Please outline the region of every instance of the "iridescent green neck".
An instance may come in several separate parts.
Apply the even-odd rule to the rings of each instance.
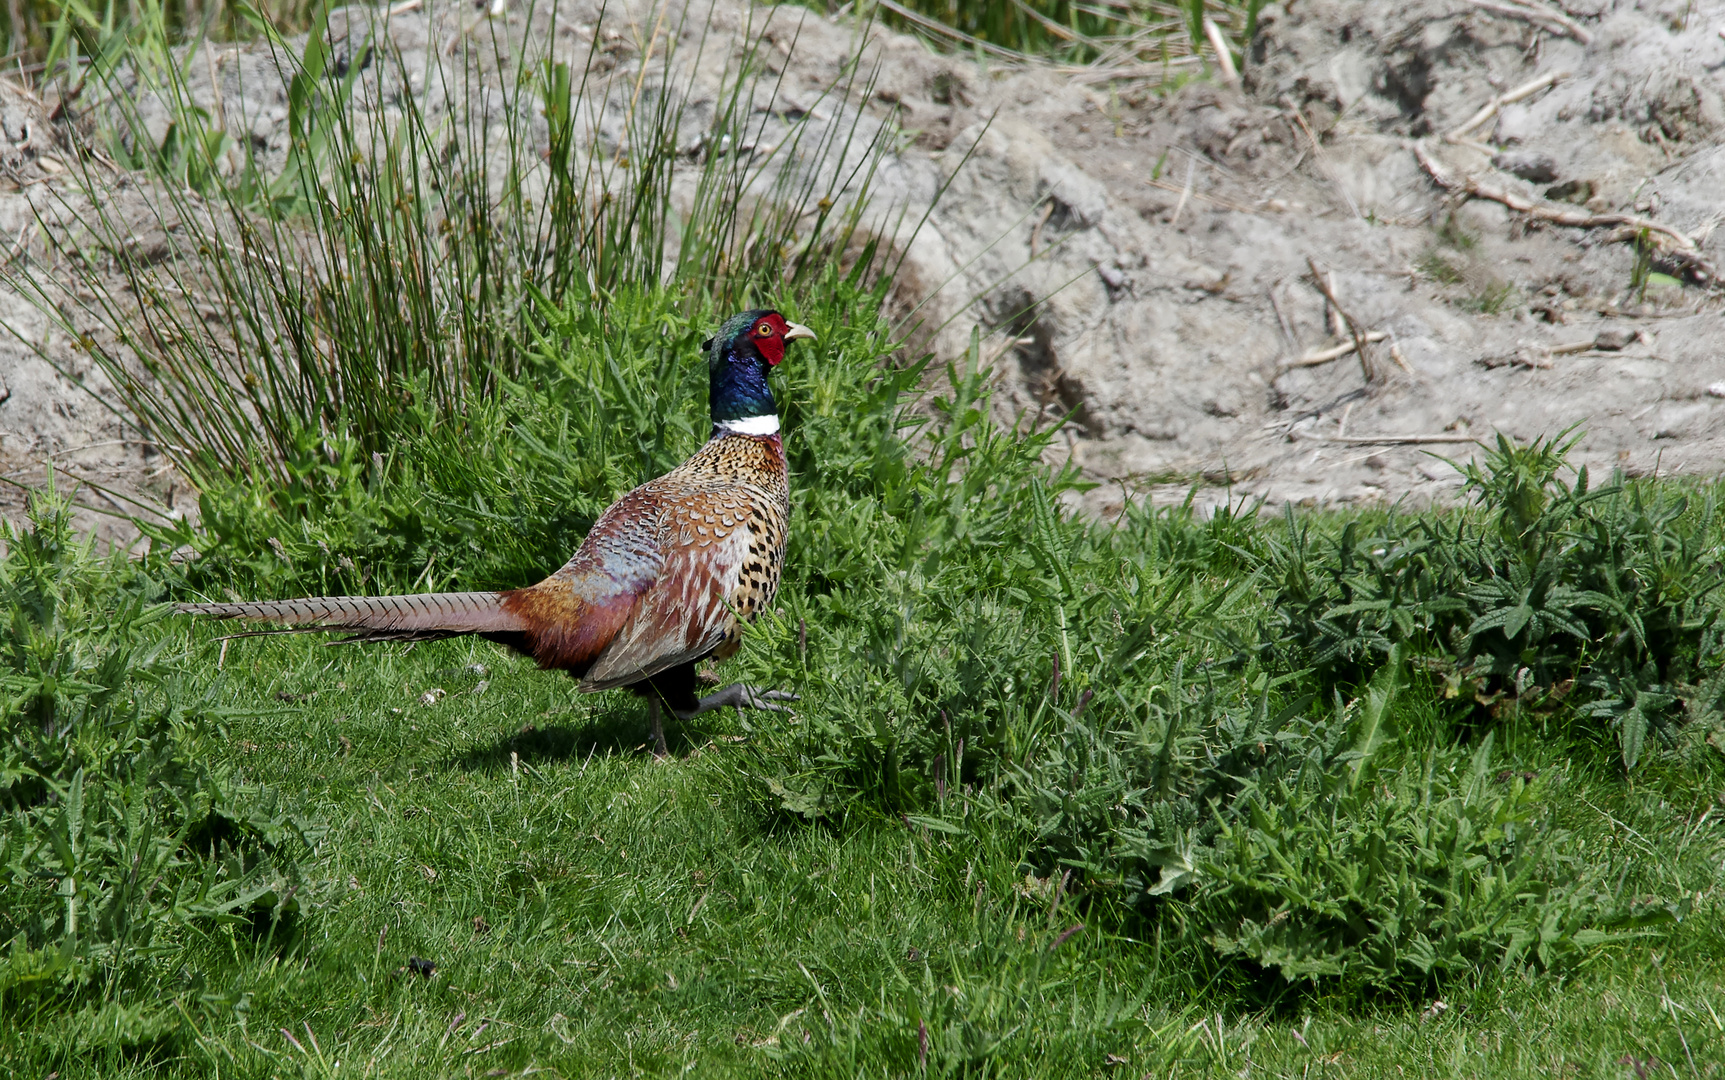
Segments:
[[[711,417],[716,424],[777,415],[776,405],[768,383],[769,364],[752,343],[748,331],[762,312],[751,311],[742,313],[728,320],[713,338],[709,360],[710,380],[709,398]]]

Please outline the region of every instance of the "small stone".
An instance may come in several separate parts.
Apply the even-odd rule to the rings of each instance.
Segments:
[[[1527,181],[1535,183],[1551,183],[1557,179],[1556,163],[1549,155],[1530,151],[1512,151],[1495,155],[1492,160],[1494,166]]]
[[[1709,396],[1725,398],[1725,381],[1710,383],[1706,388],[1706,392]]]
[[[1593,347],[1601,351],[1621,351],[1636,339],[1636,333],[1625,329],[1615,328],[1603,331],[1596,336]]]
[[[1546,198],[1555,201],[1562,201],[1585,205],[1596,194],[1592,182],[1585,180],[1569,180],[1548,188],[1545,193]]]

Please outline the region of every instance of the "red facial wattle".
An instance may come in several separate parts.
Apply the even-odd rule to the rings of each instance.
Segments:
[[[782,362],[785,356],[787,322],[778,313],[771,313],[759,320],[751,330],[750,334],[754,344],[761,355],[772,367]]]

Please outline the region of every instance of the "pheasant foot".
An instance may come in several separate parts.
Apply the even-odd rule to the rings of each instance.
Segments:
[[[775,690],[761,690],[742,683],[734,683],[699,699],[695,710],[676,713],[680,718],[684,719],[727,706],[765,711],[790,712],[788,707],[777,702],[800,702],[800,697],[790,692]]]

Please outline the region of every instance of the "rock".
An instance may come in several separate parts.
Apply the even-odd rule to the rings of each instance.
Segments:
[[[1661,409],[1655,420],[1653,437],[1657,440],[1680,439],[1691,434],[1699,427],[1704,426],[1703,422],[1713,408],[1709,403],[1702,401],[1682,404],[1670,404]]]
[[[1205,412],[1214,417],[1228,419],[1238,416],[1242,410],[1243,406],[1240,400],[1232,394],[1224,394],[1211,397],[1204,401],[1203,406]]]
[[[1546,198],[1553,201],[1571,202],[1579,205],[1586,204],[1594,195],[1596,186],[1589,180],[1569,180],[1548,188],[1544,193]]]
[[[1602,351],[1619,351],[1625,348],[1637,339],[1637,334],[1629,330],[1618,328],[1614,328],[1600,332],[1594,339],[1593,348]]]
[[[1453,483],[1459,478],[1456,470],[1445,463],[1425,460],[1415,466],[1416,473],[1428,481],[1436,483]]]
[[[1528,151],[1512,151],[1498,154],[1492,158],[1493,165],[1524,180],[1535,183],[1550,183],[1558,178],[1556,161],[1547,153]]]
[[[1706,392],[1709,396],[1725,398],[1725,381],[1710,383],[1706,388]]]

